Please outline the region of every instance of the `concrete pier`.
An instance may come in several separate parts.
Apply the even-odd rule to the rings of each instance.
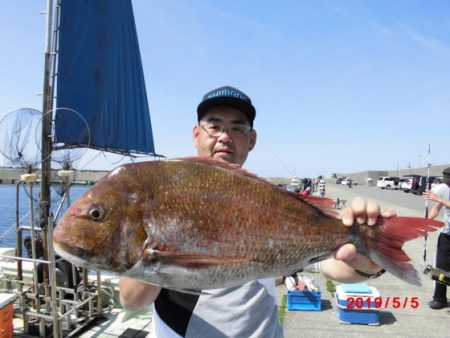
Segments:
[[[380,309],[380,317],[381,325],[375,326],[348,324],[341,324],[339,320],[337,306],[334,296],[327,290],[325,277],[319,273],[304,273],[314,278],[321,290],[322,296],[322,311],[290,311],[286,309],[284,325],[286,338],[307,337],[390,337],[450,337],[450,307],[440,310],[431,310],[427,304],[433,295],[434,282],[429,277],[422,274],[424,266],[423,256],[424,242],[423,237],[409,242],[405,246],[406,252],[411,257],[412,262],[422,279],[422,287],[415,287],[406,283],[387,273],[378,279],[371,280],[366,283],[377,288],[382,297],[399,297],[402,304],[399,308],[394,308],[392,304]],[[351,205],[351,200],[358,196],[362,197],[367,200],[373,199],[378,201],[382,209],[394,208],[399,216],[409,216],[424,217],[424,202],[421,197],[399,191],[386,191],[375,187],[355,186],[351,189],[345,186],[327,183],[326,196],[334,199],[339,198],[347,201],[347,205]],[[434,232],[427,239],[427,263],[434,264],[435,255],[438,232]],[[279,304],[286,293],[286,287],[280,284],[277,288]],[[413,308],[410,301],[412,297],[418,297],[419,307]],[[403,308],[403,304],[407,298],[409,299]]]

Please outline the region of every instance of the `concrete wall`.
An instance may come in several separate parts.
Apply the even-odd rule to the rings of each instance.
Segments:
[[[393,176],[400,177],[405,175],[414,174],[425,176],[427,175],[428,169],[427,167],[422,167],[420,168],[414,168],[398,170],[378,171],[366,171],[353,173],[339,174],[338,173],[338,177],[349,177],[355,180],[360,184],[367,184],[367,178],[370,177],[372,178],[374,184],[375,184],[379,176]],[[441,165],[430,166],[430,176],[442,176],[442,171],[446,168],[450,167],[450,164],[445,164]]]
[[[427,174],[427,167],[423,167],[421,168],[416,168],[397,170],[389,170],[367,171],[351,173],[345,173],[337,174],[338,177],[349,177],[358,182],[358,184],[367,184],[367,177],[371,177],[374,183],[375,184],[379,176],[396,176],[400,177],[404,175],[412,174],[425,175]],[[24,170],[5,168],[0,168],[0,183],[8,184],[17,182],[22,174],[26,172]],[[97,181],[109,172],[105,171],[92,171],[84,170],[82,171],[76,171],[74,180],[79,181]],[[430,171],[430,175],[435,176],[441,176],[444,169],[450,166],[450,164],[439,165],[431,166]],[[275,184],[288,184],[291,178],[281,177],[269,177],[271,178],[265,178]],[[335,182],[335,179],[327,178],[327,182]],[[56,180],[58,179],[55,171],[54,175]]]

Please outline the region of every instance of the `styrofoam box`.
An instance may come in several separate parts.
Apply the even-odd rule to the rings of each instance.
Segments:
[[[336,298],[338,309],[339,319],[341,323],[350,324],[380,325],[379,314],[379,310],[373,301],[375,298],[380,297],[380,294],[376,288],[363,284],[343,284],[336,287]],[[349,301],[349,298],[353,298],[353,302]],[[352,305],[352,309],[348,307]],[[358,298],[358,303],[355,302]]]
[[[354,306],[356,303],[350,304],[349,298],[353,298],[353,300],[360,299],[363,301],[363,309],[369,308],[372,309],[376,309],[376,304],[374,303],[374,299],[379,298],[380,294],[378,290],[374,287],[366,284],[360,283],[355,284],[341,284],[336,287],[336,293],[338,305],[344,308],[348,308],[349,304]],[[368,300],[370,298],[370,306]]]

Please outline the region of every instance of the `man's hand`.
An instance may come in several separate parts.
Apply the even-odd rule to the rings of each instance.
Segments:
[[[430,191],[424,191],[422,195],[425,200],[431,200],[442,204],[443,200],[441,197],[434,193]]]
[[[368,258],[357,252],[356,247],[352,244],[345,244],[338,249],[334,255],[334,258],[328,259],[321,262],[321,271],[328,277],[336,281],[347,283],[354,283],[366,279],[354,271],[357,270],[369,275],[377,274],[382,268],[377,265]],[[366,202],[360,198],[356,198],[352,203],[351,207],[343,209],[342,214],[342,219],[344,226],[352,226],[356,222],[359,224],[375,225],[378,217],[388,217],[396,216],[396,212],[390,209],[382,213],[378,204],[372,201]]]
[[[371,201],[366,202],[360,198],[355,198],[352,203],[351,207],[343,209],[342,214],[342,221],[345,226],[352,226],[355,221],[359,224],[375,225],[379,216],[387,218],[396,216],[396,211],[389,209],[381,213],[379,205],[375,202]],[[335,258],[344,262],[353,268],[368,274],[375,274],[382,269],[367,257],[359,254],[353,244],[345,244],[336,251]]]

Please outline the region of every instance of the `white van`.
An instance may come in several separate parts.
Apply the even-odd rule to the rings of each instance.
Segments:
[[[402,177],[401,176],[400,181],[399,188],[405,192],[406,193],[411,191],[412,190],[416,189],[417,182],[419,181],[420,176],[418,175],[406,175]]]
[[[378,178],[377,183],[377,187],[381,188],[382,189],[386,189],[390,190],[390,189],[394,190],[399,189],[399,179],[398,177],[382,176]]]
[[[403,177],[401,178],[400,179],[400,189],[404,191],[405,192],[409,192],[411,189],[412,191],[414,177]]]

